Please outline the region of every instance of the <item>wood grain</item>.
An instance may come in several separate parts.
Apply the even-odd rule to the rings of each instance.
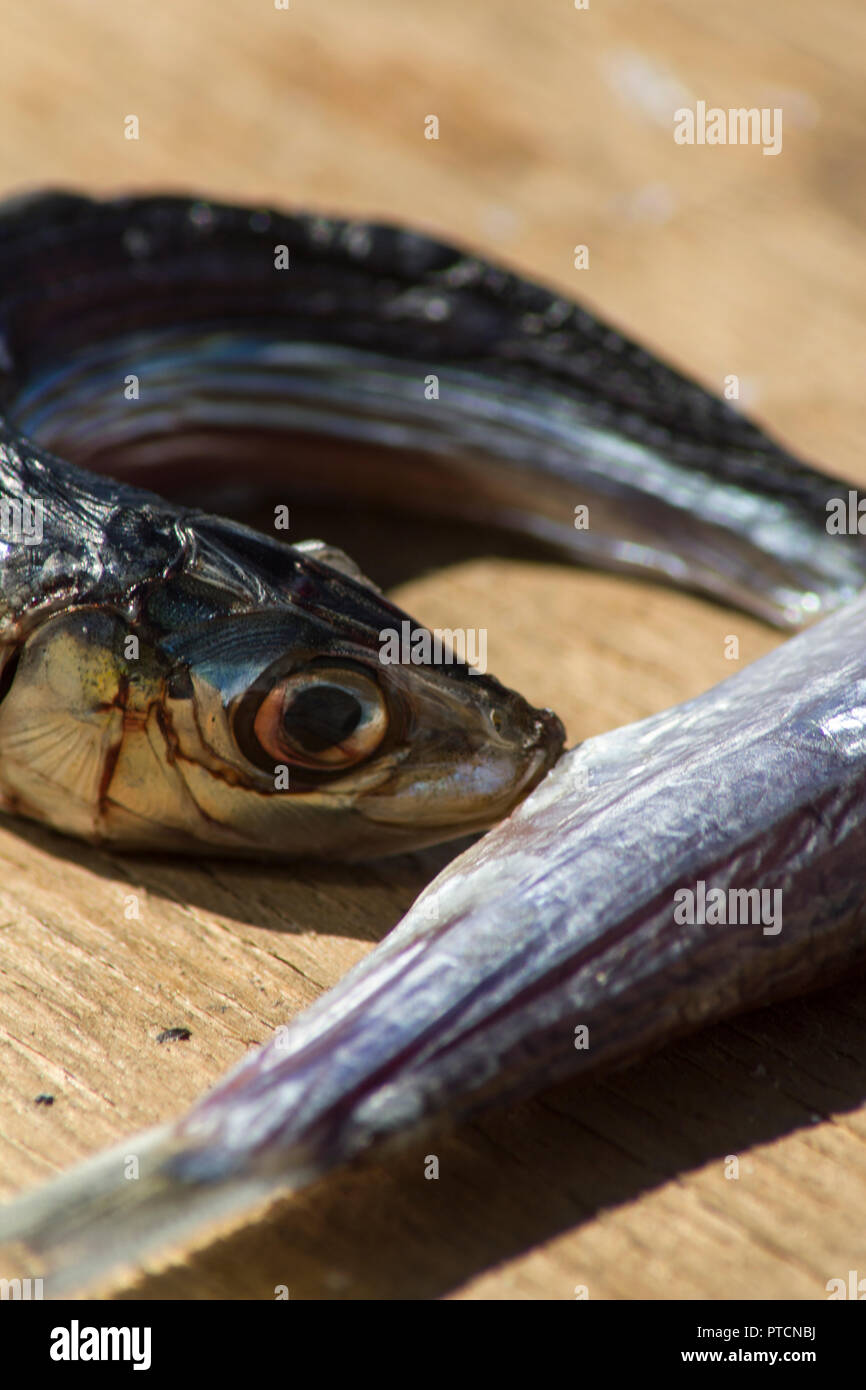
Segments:
[[[0,191],[57,183],[99,190],[163,187],[409,221],[476,245],[586,301],[715,388],[736,372],[749,407],[804,454],[864,483],[863,325],[866,320],[863,49],[866,21],[856,0],[816,10],[805,1],[593,0],[587,12],[563,0],[406,5],[394,0],[294,0],[285,12],[268,0],[154,0],[146,7],[100,0],[50,0],[28,7],[1,0],[5,74],[0,99]],[[823,1298],[827,1279],[866,1269],[866,1234],[852,1215],[866,1206],[866,987],[862,981],[713,1029],[600,1086],[560,1090],[441,1139],[439,1182],[423,1180],[423,1152],[341,1175],[123,1286],[140,1298],[269,1298],[284,1283],[294,1298],[571,1298],[584,1285],[592,1298]],[[250,1047],[328,988],[390,928],[451,849],[344,871],[119,858],[8,820],[0,828],[0,1185],[5,1196],[39,1181],[136,1128],[172,1116]],[[325,532],[394,584],[399,601],[430,624],[487,626],[491,669],[534,701],[556,707],[575,740],[669,705],[730,674],[723,639],[737,633],[742,664],[779,640],[758,624],[689,596],[573,570],[490,537],[344,518]],[[785,147],[775,159],[752,147],[679,147],[672,142],[672,109],[700,98],[719,106],[782,105]],[[190,1041],[156,1044],[168,1026],[189,1027]],[[573,270],[575,244],[590,247],[590,269]],[[124,140],[123,120],[138,115],[141,140]],[[424,140],[426,115],[439,116],[440,140]],[[740,1178],[725,1178],[727,1157],[739,1157]]]

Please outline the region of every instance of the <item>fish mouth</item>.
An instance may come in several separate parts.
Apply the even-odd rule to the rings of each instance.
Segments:
[[[359,799],[357,808],[364,818],[376,824],[410,828],[441,840],[489,828],[510,813],[540,782],[562,754],[566,737],[563,723],[552,710],[529,707],[519,696],[511,696],[510,722],[519,724],[508,739],[478,741],[476,748],[466,749],[452,768],[444,770],[434,759],[420,759],[416,751],[411,772],[397,768],[389,781]]]

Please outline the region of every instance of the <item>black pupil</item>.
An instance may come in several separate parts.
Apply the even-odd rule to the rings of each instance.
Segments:
[[[303,751],[315,754],[342,742],[354,732],[362,718],[362,706],[356,697],[338,686],[323,685],[301,691],[292,699],[283,716],[284,727],[292,742]]]

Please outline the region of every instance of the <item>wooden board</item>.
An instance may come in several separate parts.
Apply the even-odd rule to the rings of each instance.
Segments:
[[[568,1],[404,4],[397,0],[293,0],[286,11],[265,0],[118,5],[107,0],[50,0],[28,7],[1,0],[5,74],[0,99],[0,191],[57,183],[101,190],[161,187],[413,222],[474,244],[586,301],[718,390],[735,373],[749,407],[804,454],[865,483],[863,366],[866,308],[862,57],[866,26],[858,0],[839,0],[819,14],[806,1],[596,0],[583,12]],[[866,984],[862,981],[713,1029],[600,1086],[563,1088],[441,1140],[439,1182],[424,1181],[422,1149],[386,1165],[346,1174],[137,1279],[135,1297],[268,1297],[283,1283],[295,1298],[423,1297],[571,1299],[580,1285],[594,1298],[824,1298],[826,1280],[866,1268],[866,1146]],[[0,1188],[8,1196],[142,1126],[173,1116],[244,1053],[342,976],[393,924],[450,851],[439,850],[365,868],[293,870],[112,856],[8,820],[0,828]],[[438,533],[445,568],[408,578],[417,532],[356,521],[358,553],[389,547],[387,576],[404,606],[431,625],[488,627],[490,669],[533,701],[556,707],[574,740],[670,705],[731,673],[724,638],[737,634],[742,665],[779,640],[759,624],[691,597],[574,570],[473,535],[476,559]],[[752,147],[681,147],[672,141],[672,110],[700,99],[721,106],[782,106],[784,146],[777,158]],[[156,1033],[175,1024],[191,1029],[189,1042],[157,1045]],[[589,246],[590,269],[573,269],[574,245]],[[140,140],[124,139],[124,117],[139,116]],[[439,141],[424,139],[426,116],[439,116]]]

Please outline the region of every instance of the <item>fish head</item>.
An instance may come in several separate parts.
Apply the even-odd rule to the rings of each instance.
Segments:
[[[0,707],[0,738],[6,751],[2,782],[16,809],[86,837],[134,848],[193,849],[275,857],[312,856],[348,860],[391,854],[485,829],[508,813],[543,776],[561,752],[565,734],[558,719],[473,668],[381,595],[346,556],[319,543],[289,546],[234,523],[200,515],[186,527],[189,540],[182,566],[143,587],[123,613],[94,605],[56,614],[37,628],[20,653],[15,679]]]
[[[259,578],[267,569],[267,584],[254,609],[234,610],[175,631],[160,644],[172,658],[166,706],[187,788],[206,816],[205,839],[222,825],[249,850],[275,855],[311,855],[348,860],[394,853],[485,829],[508,813],[543,776],[562,751],[564,732],[555,714],[534,708],[491,676],[476,671],[379,593],[343,553],[317,543],[270,549],[265,560],[257,554]]]

